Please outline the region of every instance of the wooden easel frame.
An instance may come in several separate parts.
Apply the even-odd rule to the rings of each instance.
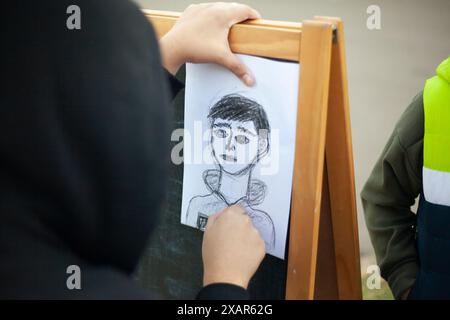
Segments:
[[[233,52],[271,58],[295,61],[301,63],[300,74],[294,170],[292,193],[286,295],[286,299],[361,299],[361,284],[357,216],[347,83],[343,23],[339,18],[317,17],[300,23],[296,23],[262,20],[252,20],[232,26],[229,36],[230,46]],[[175,12],[142,10],[154,26],[158,39],[168,32],[176,22],[181,14]]]

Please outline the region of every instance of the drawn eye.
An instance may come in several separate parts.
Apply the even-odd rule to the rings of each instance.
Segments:
[[[228,134],[225,130],[221,129],[218,129],[214,130],[214,133],[216,137],[221,138],[225,138],[229,135]]]
[[[237,143],[241,144],[245,144],[249,143],[249,139],[244,135],[237,135],[235,138]]]

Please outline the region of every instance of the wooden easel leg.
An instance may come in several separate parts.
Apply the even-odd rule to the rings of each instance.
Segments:
[[[354,179],[354,172],[348,95],[343,24],[339,18],[317,17],[316,20],[332,22],[336,27],[336,37],[332,47],[330,85],[326,145],[326,158],[328,177],[332,226],[333,230],[339,299],[362,299],[361,286],[360,260],[355,188]]]
[[[338,291],[338,285],[336,267],[336,260],[334,242],[333,229],[331,216],[330,197],[329,193],[327,167],[325,163],[324,168],[321,209],[319,229],[319,235],[317,261],[316,269],[315,288],[314,299],[321,300],[334,300],[339,298]]]
[[[295,153],[295,162],[293,179],[288,262],[286,293],[286,299],[314,299],[315,287],[321,206],[326,130],[332,38],[332,23],[315,21],[305,21],[302,28],[301,57],[300,75],[299,106],[297,114],[297,127]]]

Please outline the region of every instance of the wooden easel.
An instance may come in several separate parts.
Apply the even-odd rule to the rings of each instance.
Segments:
[[[286,292],[286,299],[361,299],[361,283],[356,203],[345,56],[343,24],[340,18],[316,17],[301,23],[296,23],[262,20],[253,20],[232,26],[229,36],[230,46],[233,52],[271,58],[295,61],[301,63],[300,74],[294,173],[290,221],[290,230]],[[158,39],[168,32],[176,22],[181,14],[173,12],[142,10],[155,27]]]

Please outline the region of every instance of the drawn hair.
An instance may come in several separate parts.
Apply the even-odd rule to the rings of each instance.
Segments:
[[[261,105],[255,101],[238,94],[230,94],[224,96],[216,103],[210,109],[208,117],[212,125],[216,119],[232,120],[241,122],[252,121],[258,134],[267,139],[270,132],[270,127],[266,113]]]

